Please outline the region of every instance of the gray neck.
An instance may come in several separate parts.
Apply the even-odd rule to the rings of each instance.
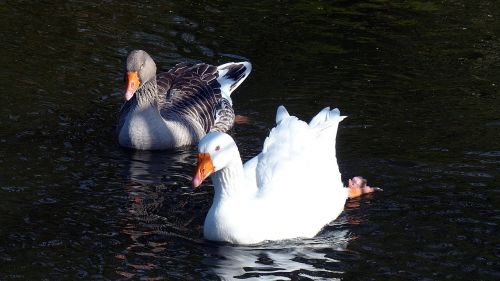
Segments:
[[[156,101],[158,94],[158,90],[156,78],[155,76],[154,78],[144,83],[143,86],[138,89],[136,93],[137,101],[138,106],[141,107],[145,106],[154,105]]]

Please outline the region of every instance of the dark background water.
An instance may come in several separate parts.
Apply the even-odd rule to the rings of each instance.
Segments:
[[[1,48],[0,63],[0,280],[76,280],[80,279],[209,280],[238,278],[324,280],[500,280],[500,240],[497,232],[500,219],[500,99],[500,3],[496,1],[398,1],[375,0],[364,1],[144,1],[129,4],[124,1],[0,1]],[[307,120],[325,106],[339,107],[348,117],[340,126],[337,147],[339,164],[344,180],[355,175],[365,175],[371,184],[385,188],[383,193],[347,202],[345,212],[313,239],[276,242],[250,247],[210,243],[202,239],[202,224],[211,200],[210,184],[199,190],[189,188],[195,160],[192,147],[169,152],[136,152],[119,148],[113,132],[124,89],[123,62],[130,49],[146,49],[164,70],[181,61],[220,63],[248,58],[253,64],[253,73],[234,95],[235,112],[253,118],[251,123],[237,126],[232,132],[245,160],[259,152],[264,138],[272,127],[277,106],[283,103],[291,113]]]

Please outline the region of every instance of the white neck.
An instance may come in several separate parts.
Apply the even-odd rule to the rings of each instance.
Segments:
[[[212,175],[212,179],[214,186],[215,192],[214,199],[214,203],[226,199],[239,197],[243,196],[247,194],[244,190],[246,188],[244,171],[241,159],[238,153],[228,165],[224,168],[216,172]]]

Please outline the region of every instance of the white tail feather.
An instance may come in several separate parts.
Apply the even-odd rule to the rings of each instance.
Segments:
[[[338,108],[332,109],[331,111],[329,107],[327,107],[322,110],[315,116],[312,119],[309,123],[310,128],[311,127],[315,127],[321,124],[335,121],[339,122],[348,116],[340,116],[340,112]]]
[[[284,106],[282,105],[280,105],[277,110],[276,119],[276,125],[277,125],[284,119],[290,116],[288,112]]]

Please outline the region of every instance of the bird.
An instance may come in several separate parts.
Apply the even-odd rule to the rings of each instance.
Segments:
[[[156,74],[157,67],[151,56],[145,50],[135,50],[130,52],[126,60],[126,73],[125,77],[126,89],[124,96],[125,101],[120,110],[116,130],[118,141],[121,146],[139,150],[160,150],[171,149],[183,146],[196,145],[201,138],[208,132],[227,132],[233,125],[235,116],[232,104],[231,94],[250,74],[252,67],[251,63],[246,61],[226,63],[218,66],[202,63],[197,64],[184,62],[176,65],[168,71]]]
[[[351,189],[344,187],[336,158],[336,137],[339,124],[346,116],[341,116],[338,109],[324,108],[307,123],[289,114],[284,106],[279,106],[276,115],[276,125],[265,140],[262,151],[243,165],[237,145],[231,136],[222,132],[210,132],[200,140],[198,146],[197,165],[192,182],[193,187],[198,188],[206,178],[211,177],[214,188],[214,198],[205,219],[203,230],[205,239],[215,241],[228,242],[234,244],[256,244],[266,241],[314,237],[325,225],[334,220],[340,215]]]

